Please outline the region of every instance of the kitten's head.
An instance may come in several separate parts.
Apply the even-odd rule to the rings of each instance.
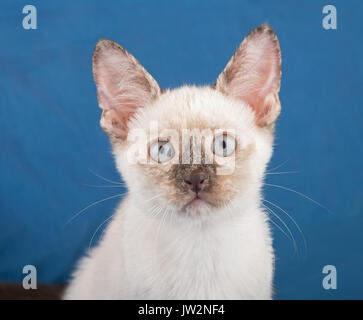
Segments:
[[[100,40],[96,47],[93,58],[93,70],[98,93],[99,104],[102,109],[101,125],[110,137],[117,165],[131,193],[135,194],[148,207],[162,210],[171,209],[180,214],[195,215],[207,212],[211,213],[227,206],[234,200],[243,201],[248,205],[258,200],[264,172],[272,153],[274,124],[280,112],[281,107],[278,95],[281,75],[281,58],[278,40],[273,30],[267,25],[262,25],[253,30],[240,45],[214,85],[210,87],[194,87],[186,86],[173,90],[161,90],[157,83],[147,71],[122,47],[110,40]]]

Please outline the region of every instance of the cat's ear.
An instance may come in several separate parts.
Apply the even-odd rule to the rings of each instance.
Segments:
[[[244,40],[240,45],[223,71],[219,76],[215,85],[217,89],[228,95],[245,102],[255,111],[256,123],[261,127],[267,126],[274,123],[280,113],[281,107],[278,94],[280,88],[281,70],[281,53],[278,39],[272,28],[269,25],[265,24],[254,29]]]
[[[137,109],[147,106],[154,99],[160,94],[160,88],[157,83],[135,58],[119,45],[111,40],[102,39],[97,44],[93,56],[93,72],[94,78],[97,88],[99,106],[102,108],[101,127],[112,137],[124,139],[127,137],[128,129],[128,122]]]

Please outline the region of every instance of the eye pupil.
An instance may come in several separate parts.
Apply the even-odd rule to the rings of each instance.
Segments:
[[[150,146],[150,151],[149,151],[151,158],[158,162],[162,163],[167,161],[173,158],[174,156],[174,149],[170,142],[168,141],[156,141],[155,143]]]
[[[236,142],[233,136],[232,136],[228,134],[222,134],[224,135],[217,136],[214,141],[213,146],[213,151],[217,156],[226,157],[230,156],[234,151],[236,147]]]
[[[164,153],[165,149],[165,148],[163,144],[160,144],[159,147],[159,153],[162,154]]]

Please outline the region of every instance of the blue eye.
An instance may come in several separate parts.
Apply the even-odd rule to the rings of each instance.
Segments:
[[[212,149],[214,154],[221,157],[227,157],[233,154],[235,150],[236,146],[236,141],[234,137],[230,135],[226,134],[223,134],[218,136],[214,139]]]
[[[156,141],[150,145],[149,152],[151,158],[155,161],[161,163],[167,162],[173,158],[175,154],[175,151],[173,146],[170,142],[166,141]]]

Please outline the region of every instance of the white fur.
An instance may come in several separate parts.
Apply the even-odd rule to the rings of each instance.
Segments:
[[[157,120],[160,128],[176,127],[180,128],[189,126],[195,118],[201,118],[206,126],[235,129],[240,153],[249,145],[254,145],[254,151],[243,164],[245,177],[238,187],[239,194],[232,198],[227,206],[212,209],[198,216],[187,216],[178,214],[178,208],[167,203],[168,195],[164,194],[157,198],[161,191],[160,187],[153,177],[144,177],[138,165],[129,165],[126,154],[129,144],[125,142],[114,146],[114,154],[117,165],[130,192],[118,208],[99,245],[88,253],[80,262],[65,295],[64,299],[271,299],[274,263],[272,241],[266,215],[261,208],[261,188],[266,167],[272,153],[273,135],[268,129],[259,127],[255,124],[253,112],[249,106],[226,96],[216,90],[209,88],[185,87],[162,94],[152,105],[137,111],[130,125],[130,129],[147,128],[151,120]],[[163,207],[171,213],[166,216],[154,216],[151,212],[155,206]]]

